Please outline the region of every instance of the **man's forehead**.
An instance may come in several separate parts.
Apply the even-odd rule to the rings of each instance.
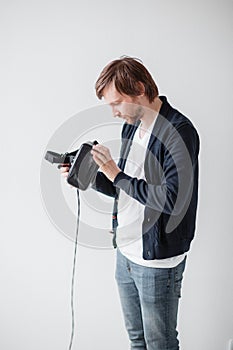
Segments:
[[[113,105],[117,103],[122,102],[128,99],[128,96],[117,91],[116,87],[115,87],[114,83],[112,83],[105,87],[104,91],[103,89],[103,95],[104,99],[108,105]]]
[[[103,97],[106,99],[110,99],[119,98],[117,97],[121,94],[116,90],[115,84],[113,82],[111,83],[104,88],[103,93]]]

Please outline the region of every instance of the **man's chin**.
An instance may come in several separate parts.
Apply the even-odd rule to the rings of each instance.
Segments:
[[[140,117],[136,117],[134,118],[125,118],[125,122],[128,124],[133,125],[140,119]]]
[[[136,122],[134,122],[130,120],[125,120],[126,123],[132,125],[135,123]]]

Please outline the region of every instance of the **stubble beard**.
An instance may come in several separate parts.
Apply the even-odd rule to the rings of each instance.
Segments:
[[[143,116],[144,115],[143,108],[142,106],[138,106],[134,112],[134,115],[132,116],[127,116],[128,118],[126,121],[126,123],[133,125],[137,123]]]

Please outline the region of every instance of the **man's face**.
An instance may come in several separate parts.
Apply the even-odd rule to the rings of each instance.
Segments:
[[[103,94],[104,99],[108,105],[112,108],[112,112],[114,117],[118,117],[123,119],[129,124],[133,124],[143,116],[143,109],[140,103],[140,97],[136,96],[137,97],[132,97],[124,94],[120,94],[116,89],[114,83],[112,83],[104,89]]]

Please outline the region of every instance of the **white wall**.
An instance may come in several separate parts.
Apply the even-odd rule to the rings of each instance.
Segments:
[[[232,64],[233,60],[232,39],[232,1],[201,0],[191,1],[174,0],[116,1],[20,1],[0,1],[1,66],[1,154],[3,158],[1,174],[1,191],[0,292],[0,348],[5,350],[22,349],[27,350],[68,349],[71,325],[70,300],[71,271],[73,259],[73,243],[60,234],[50,221],[43,207],[40,194],[40,168],[46,145],[56,129],[66,120],[78,112],[99,104],[94,92],[94,83],[101,69],[111,60],[125,54],[141,58],[157,82],[161,93],[167,96],[170,103],[189,117],[197,128],[201,139],[200,168],[200,193],[196,237],[190,252],[184,281],[179,318],[181,348],[192,350],[225,350],[228,339],[233,338],[232,217],[232,163],[231,159],[232,111]],[[128,348],[128,341],[123,322],[114,276],[114,251],[87,248],[79,245],[78,252],[76,282],[76,332],[74,349],[124,350]]]

